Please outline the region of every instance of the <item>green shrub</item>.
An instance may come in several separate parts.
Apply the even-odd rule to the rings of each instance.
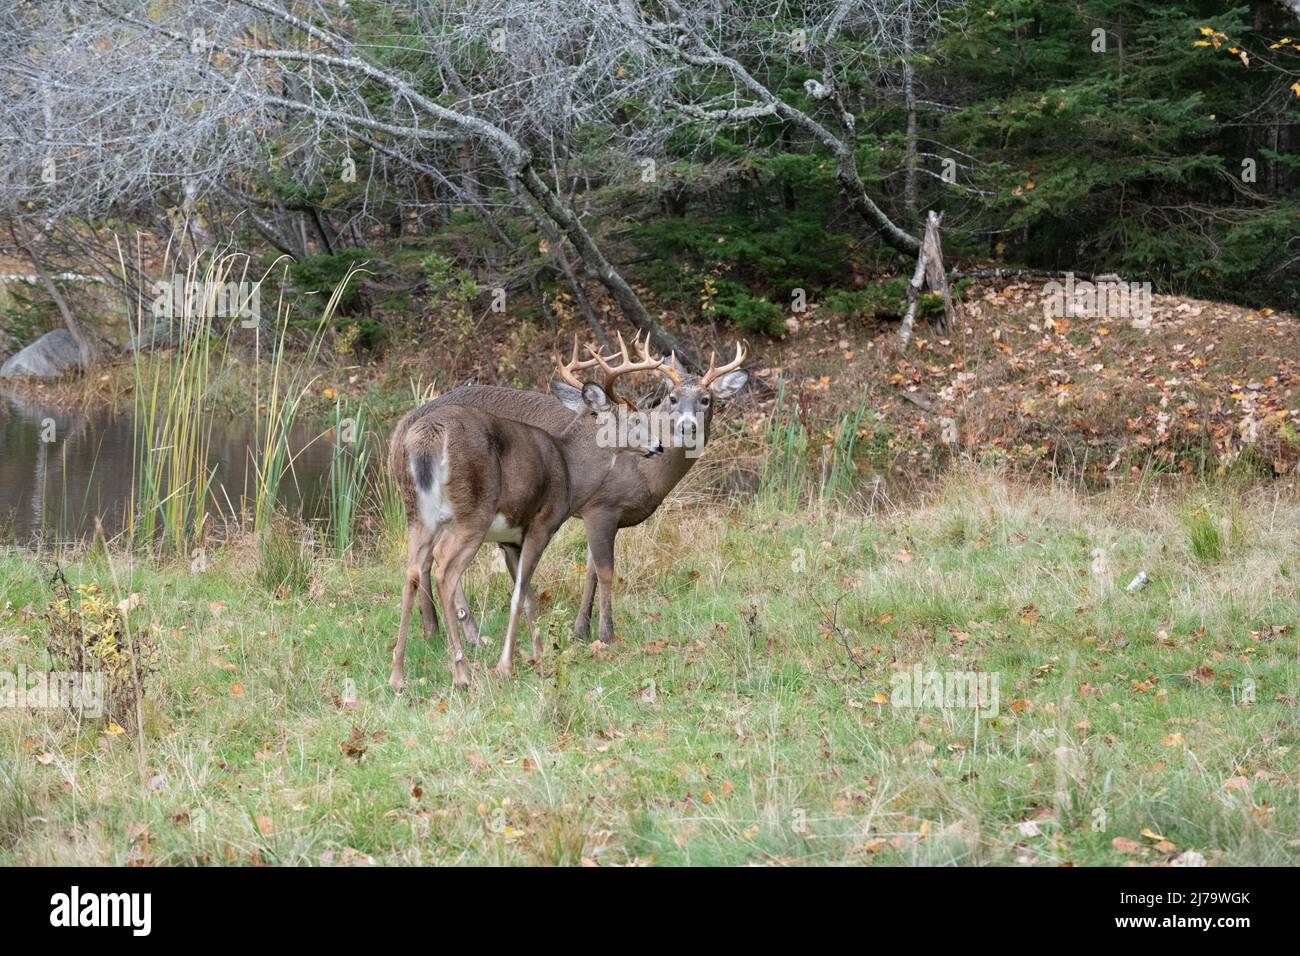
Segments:
[[[780,307],[764,298],[752,295],[737,283],[722,280],[717,283],[719,293],[713,303],[713,307],[719,317],[732,322],[740,331],[751,334],[780,334],[784,332],[783,312]]]
[[[823,298],[822,311],[836,317],[848,319],[901,319],[907,308],[907,277],[897,276],[874,281],[865,288],[857,291],[837,289],[830,292]],[[926,291],[922,293],[918,309],[918,317],[924,320],[933,320],[943,315],[943,296],[939,293]],[[950,293],[955,301],[961,300],[972,281],[964,279],[950,285]]]
[[[906,310],[906,295],[907,279],[900,276],[873,282],[863,289],[856,291],[837,289],[827,294],[823,302],[822,311],[841,318],[880,319],[900,319]]]
[[[367,249],[347,249],[335,255],[318,255],[309,257],[289,265],[289,278],[295,289],[301,293],[329,297],[352,268],[365,266],[374,272],[376,255]],[[341,294],[338,305],[338,312],[348,314],[363,304],[364,290],[360,281],[355,276]]]

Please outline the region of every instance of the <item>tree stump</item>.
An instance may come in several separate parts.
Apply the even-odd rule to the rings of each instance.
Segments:
[[[908,284],[907,291],[908,306],[900,328],[900,343],[904,348],[909,344],[923,287],[928,285],[931,291],[942,293],[944,301],[944,315],[938,324],[939,333],[945,333],[954,325],[955,313],[942,256],[940,233],[942,215],[932,210],[927,213],[926,227],[914,273]]]

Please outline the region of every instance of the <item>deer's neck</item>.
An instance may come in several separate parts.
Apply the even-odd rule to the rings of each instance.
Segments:
[[[698,456],[688,456],[684,447],[670,447],[661,454],[653,458],[644,460],[641,464],[641,473],[649,488],[655,507],[660,504],[682,479],[694,464]]]

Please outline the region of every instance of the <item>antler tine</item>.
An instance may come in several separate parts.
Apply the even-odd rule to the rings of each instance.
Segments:
[[[598,364],[597,359],[585,360],[579,360],[579,352],[578,337],[575,332],[571,360],[567,363],[561,364],[557,355],[556,357],[558,378],[581,391],[584,383],[576,377],[576,373],[593,367]]]
[[[739,368],[747,356],[747,351],[739,340],[736,344],[736,355],[733,361],[720,368],[716,367],[716,352],[711,352],[710,363],[709,367],[700,381],[700,386],[705,387],[721,376]]]
[[[613,383],[619,378],[632,372],[658,370],[662,368],[662,360],[651,355],[648,351],[648,335],[647,346],[644,350],[639,341],[639,334],[634,341],[643,358],[642,362],[633,362],[625,342],[620,331],[617,335],[619,346],[619,355],[606,357],[589,344],[588,350],[605,374],[604,388],[611,399],[635,411],[637,406],[631,401],[614,390]],[[620,364],[616,366],[609,364],[612,359],[618,359]]]
[[[681,378],[676,369],[675,353],[671,353],[667,362],[661,357],[656,357],[649,351],[650,333],[646,331],[643,343],[636,344],[643,361],[654,361],[658,363],[656,370],[664,375],[675,385],[681,385]]]

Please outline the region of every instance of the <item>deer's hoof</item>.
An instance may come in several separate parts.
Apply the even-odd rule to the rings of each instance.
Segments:
[[[499,665],[493,668],[493,674],[502,679],[510,679],[513,674],[512,667]]]
[[[398,674],[392,674],[389,679],[388,683],[392,691],[399,694],[403,692],[405,688],[405,681],[403,676]]]

